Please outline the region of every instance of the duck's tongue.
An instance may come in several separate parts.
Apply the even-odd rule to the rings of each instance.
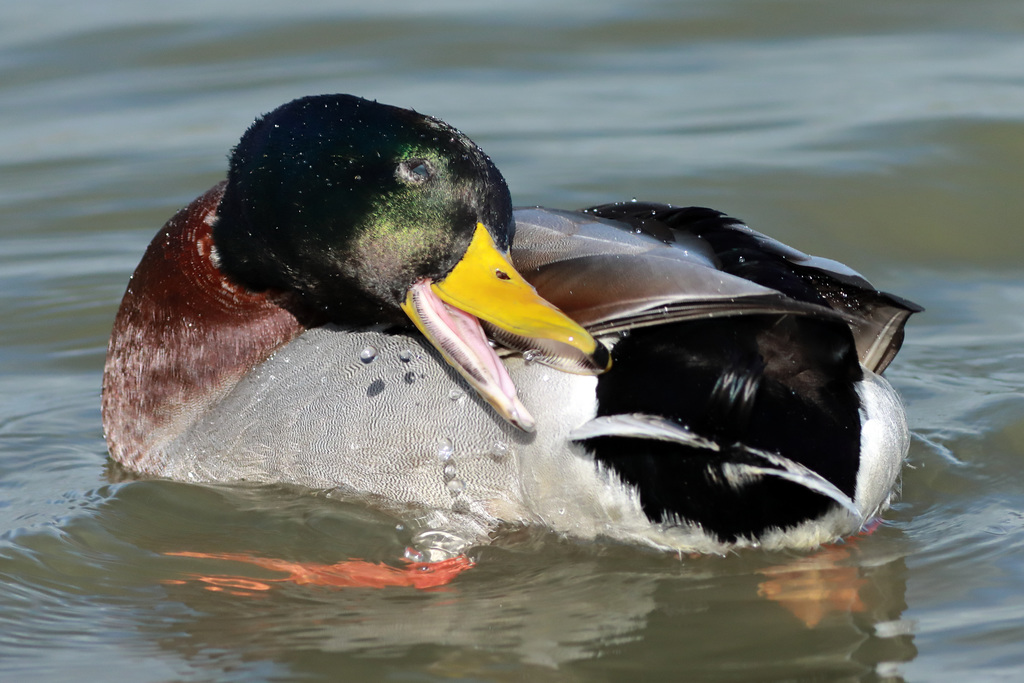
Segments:
[[[535,421],[517,397],[516,389],[504,365],[487,340],[478,318],[444,302],[432,291],[430,279],[424,279],[412,285],[406,302],[412,313],[410,317],[419,329],[444,357],[503,418],[524,431],[533,432]]]

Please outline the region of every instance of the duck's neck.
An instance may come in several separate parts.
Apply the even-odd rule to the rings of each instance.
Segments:
[[[113,458],[137,471],[158,474],[163,470],[163,456],[168,444],[229,391],[254,366],[302,332],[305,327],[271,295],[251,292],[233,284],[216,268],[211,229],[224,188],[223,182],[178,212],[154,238],[133,275],[116,317],[105,364],[102,405],[105,435]]]

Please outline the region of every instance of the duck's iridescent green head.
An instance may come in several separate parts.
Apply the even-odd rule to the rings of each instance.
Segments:
[[[507,185],[491,161],[474,143],[446,123],[414,112],[342,94],[296,99],[256,121],[242,137],[231,158],[228,183],[212,229],[220,270],[246,288],[294,293],[317,316],[348,327],[411,320],[448,361],[505,419],[527,430],[534,425],[502,363],[487,342],[479,320],[489,322],[522,348],[538,348],[581,372],[600,372],[610,364],[608,353],[585,330],[546,301],[515,271],[507,257],[515,226]]]
[[[442,121],[410,111],[346,95],[323,95],[303,98],[284,105],[256,121],[242,137],[231,158],[229,181],[213,233],[224,270],[250,289],[298,290],[311,305],[347,322],[378,322],[395,314],[410,285],[422,276],[438,280],[452,269],[468,247],[478,223],[485,225],[500,250],[507,250],[513,235],[512,209],[507,185],[493,163],[472,141]],[[357,289],[375,299],[372,303],[351,295]]]

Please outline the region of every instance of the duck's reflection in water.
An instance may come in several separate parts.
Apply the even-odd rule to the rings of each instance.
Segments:
[[[595,549],[537,540],[542,535],[526,530],[528,553],[519,542],[480,550],[475,562],[463,556],[445,562],[384,564],[353,559],[331,564],[267,558],[252,554],[182,551],[167,552],[186,563],[180,573],[164,582],[171,596],[196,607],[196,619],[175,642],[189,650],[242,649],[248,658],[293,659],[297,652],[436,658],[437,666],[524,666],[549,668],[640,651],[654,671],[682,661],[721,663],[721,656],[708,657],[709,652],[727,653],[737,672],[765,671],[783,661],[790,674],[809,644],[815,643],[813,670],[890,673],[916,655],[911,625],[903,620],[906,569],[902,558],[873,558],[856,543],[828,546],[810,554],[762,555],[754,552],[728,557],[663,558],[625,548]],[[786,608],[765,610],[770,603]]]

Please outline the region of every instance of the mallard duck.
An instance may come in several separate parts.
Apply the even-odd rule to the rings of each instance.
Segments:
[[[280,482],[356,496],[394,511],[418,530],[421,546],[443,553],[486,542],[504,525],[542,525],[574,539],[610,539],[676,551],[718,552],[738,546],[811,547],[857,532],[889,505],[908,448],[909,434],[902,402],[882,373],[901,346],[905,321],[919,306],[878,290],[846,266],[792,249],[715,210],[631,201],[572,211],[512,207],[509,190],[494,163],[462,133],[436,118],[347,95],[324,95],[297,99],[256,120],[232,152],[227,178],[177,213],[156,235],[131,279],[115,321],[103,379],[103,425],[112,458],[136,473],[196,482]]]

